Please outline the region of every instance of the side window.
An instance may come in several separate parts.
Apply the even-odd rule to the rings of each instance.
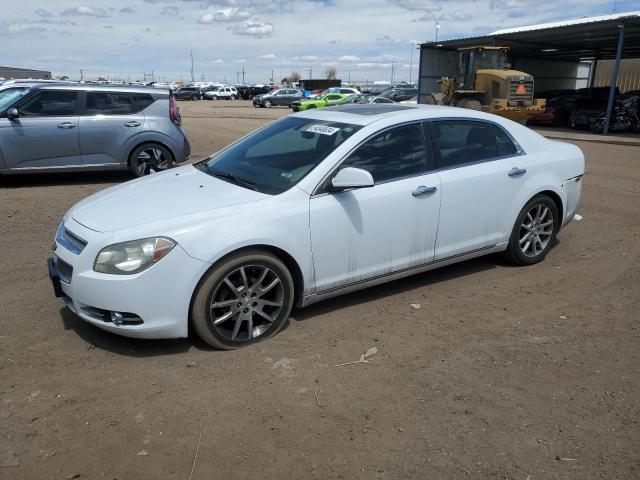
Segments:
[[[365,142],[341,164],[340,168],[351,167],[367,170],[372,174],[374,181],[378,183],[424,173],[427,169],[425,151],[421,127],[416,124],[396,128],[382,133]]]
[[[145,109],[149,106],[155,101],[151,95],[147,94],[134,93],[130,95],[134,105],[134,112],[132,113],[137,113]]]
[[[436,168],[446,168],[464,164],[499,157],[496,138],[493,124],[473,121],[453,121],[437,121],[432,123],[433,141],[437,153]]]
[[[44,90],[39,92],[24,103],[18,108],[20,115],[27,117],[58,116],[70,116],[77,115],[77,92],[73,91],[60,91]]]
[[[120,92],[87,92],[86,97],[86,115],[125,115],[133,113],[133,109],[132,100],[128,93]]]
[[[518,148],[507,134],[499,127],[494,125],[495,133],[497,142],[498,156],[507,156],[516,155],[518,152]]]
[[[333,95],[329,95],[327,96],[327,100],[340,100],[342,97],[339,95],[335,94]]]

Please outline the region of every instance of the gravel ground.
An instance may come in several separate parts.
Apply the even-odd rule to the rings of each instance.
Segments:
[[[45,267],[57,223],[67,208],[85,196],[130,178],[124,173],[35,176],[0,178],[0,237],[2,249],[0,285],[0,479],[302,479],[443,479],[447,478],[544,479],[640,479],[640,328],[640,148],[579,142],[587,157],[581,222],[569,224],[545,262],[528,268],[513,267],[496,257],[482,258],[296,310],[288,327],[272,340],[234,352],[211,351],[199,340],[141,341],[110,335],[79,320],[54,297]],[[288,113],[288,109],[254,109],[245,102],[181,102],[195,160],[265,123]],[[356,360],[371,346],[380,350],[368,362],[339,367],[333,365]]]

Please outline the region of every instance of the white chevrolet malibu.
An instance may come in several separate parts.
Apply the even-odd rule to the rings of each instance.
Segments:
[[[573,219],[581,193],[585,157],[577,146],[546,139],[527,128],[502,118],[466,109],[382,104],[343,106],[298,113],[266,125],[201,162],[152,175],[101,191],[70,208],[59,227],[49,268],[55,291],[79,317],[105,330],[132,337],[149,338],[187,337],[190,323],[200,337],[215,348],[232,349],[271,337],[284,325],[294,305],[302,307],[326,298],[499,251],[519,266],[541,262],[552,247],[557,233]]]

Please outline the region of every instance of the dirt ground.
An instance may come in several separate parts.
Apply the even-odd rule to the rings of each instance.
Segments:
[[[570,223],[543,264],[517,269],[494,257],[482,258],[321,303],[293,313],[289,327],[269,341],[236,352],[211,351],[199,340],[147,341],[129,339],[106,333],[79,320],[54,297],[45,267],[57,224],[66,209],[87,195],[130,178],[125,174],[44,175],[0,178],[0,479],[12,479],[310,479],[640,479],[640,168],[640,148],[580,142],[588,160],[580,222]],[[244,102],[180,103],[196,160],[267,121],[288,113],[287,109],[254,109]],[[380,350],[369,362],[339,367],[333,365],[356,360],[374,345]]]

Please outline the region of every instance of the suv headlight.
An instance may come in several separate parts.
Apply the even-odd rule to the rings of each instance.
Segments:
[[[141,272],[157,262],[169,253],[177,243],[172,240],[164,237],[154,237],[115,244],[106,247],[101,250],[97,256],[94,265],[94,271],[102,273],[117,274],[133,274]]]

